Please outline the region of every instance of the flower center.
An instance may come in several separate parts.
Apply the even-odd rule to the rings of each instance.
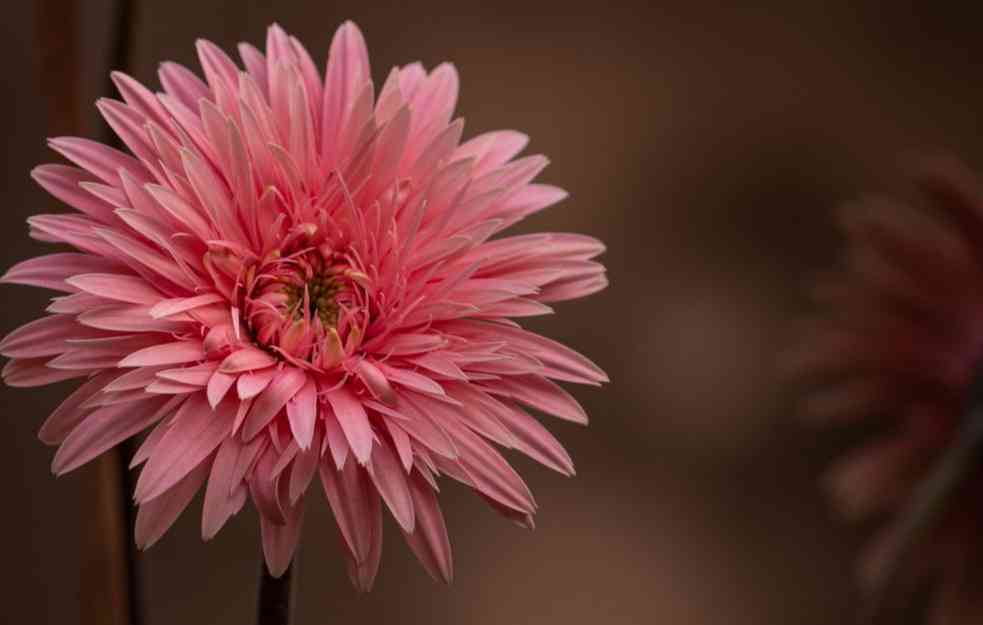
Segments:
[[[328,368],[340,362],[360,344],[368,319],[368,299],[364,287],[367,277],[352,266],[352,261],[343,254],[320,248],[307,248],[288,255],[272,254],[254,267],[244,282],[243,321],[257,344],[290,360],[304,361],[321,368]]]
[[[291,283],[284,284],[284,291],[287,296],[286,305],[288,309],[293,310],[293,319],[303,319],[306,301],[306,311],[311,316],[317,316],[324,327],[335,327],[338,319],[339,307],[335,298],[343,286],[330,275],[322,271],[316,274],[305,283],[300,285]]]

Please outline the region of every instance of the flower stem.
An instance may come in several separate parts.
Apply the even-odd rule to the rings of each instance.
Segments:
[[[143,622],[141,608],[132,531],[133,523],[126,446],[109,450],[83,471],[84,490],[81,516],[89,521],[80,526],[80,556],[79,583],[82,600],[79,611],[79,621],[83,624],[139,625]],[[80,17],[85,7],[81,1],[41,0],[35,4],[36,38],[40,62],[39,77],[42,90],[47,96],[46,124],[50,136],[83,134],[79,102],[82,77],[81,60],[83,45]],[[109,6],[116,10],[112,34],[114,38],[107,61],[113,69],[124,68],[128,61],[135,0],[118,0]],[[106,127],[104,135],[111,135]]]
[[[118,450],[116,463],[119,479],[120,510],[123,516],[125,560],[125,570],[127,578],[126,595],[130,625],[141,625],[144,621],[142,595],[135,535],[135,509],[131,499],[131,494],[135,486],[135,480],[127,464],[136,449],[132,440],[127,440],[121,444]],[[131,60],[133,30],[135,26],[138,0],[115,0],[115,20],[112,33],[113,41],[109,51],[109,69],[128,71]],[[118,148],[123,148],[121,140],[109,129],[108,125],[104,125],[102,131],[108,144]],[[107,89],[106,93],[111,93],[116,89],[111,79],[106,82]]]
[[[293,601],[292,582],[294,563],[291,563],[283,574],[278,578],[271,576],[264,559],[261,555],[260,562],[260,574],[257,607],[257,625],[289,625],[293,608]]]

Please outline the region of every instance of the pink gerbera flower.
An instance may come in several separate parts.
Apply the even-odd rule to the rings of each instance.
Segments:
[[[0,343],[0,352],[11,359],[2,373],[9,386],[36,386],[76,377],[85,381],[43,424],[39,438],[58,447],[52,466],[57,475],[70,471],[150,427],[131,464],[143,466],[136,488],[136,540],[143,549],[158,540],[202,486],[205,490],[201,533],[207,541],[250,499],[260,514],[265,558],[274,576],[284,572],[298,543],[307,488],[317,473],[343,536],[353,581],[362,590],[371,587],[380,559],[383,501],[430,575],[446,581],[452,577],[451,551],[435,493],[439,474],[471,486],[496,509],[521,525],[531,526],[536,504],[528,487],[491,443],[515,449],[566,475],[574,474],[570,457],[527,408],[581,424],[588,420],[578,402],[552,380],[599,385],[607,376],[588,359],[509,320],[551,312],[547,304],[591,294],[607,285],[603,266],[593,260],[605,247],[594,238],[570,234],[533,234],[492,239],[508,226],[566,197],[561,189],[531,182],[548,162],[541,155],[515,159],[527,137],[514,131],[490,132],[460,144],[463,122],[452,118],[458,87],[457,72],[447,63],[428,73],[419,63],[393,69],[376,97],[363,38],[356,26],[346,22],[335,34],[323,80],[304,47],[277,26],[269,28],[265,55],[246,43],[239,46],[244,71],[211,42],[197,43],[205,82],[180,65],[164,62],[159,73],[164,93],[155,94],[126,75],[113,74],[124,101],[101,100],[97,107],[133,155],[82,138],[55,138],[49,145],[78,166],[42,165],[32,173],[42,187],[80,212],[30,217],[31,236],[77,249],[21,262],[2,281],[58,289],[46,316],[14,331]]]

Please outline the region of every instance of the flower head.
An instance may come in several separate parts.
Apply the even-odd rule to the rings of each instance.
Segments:
[[[160,538],[200,488],[205,487],[201,534],[208,540],[250,499],[260,514],[265,557],[274,575],[285,571],[298,541],[305,493],[317,474],[340,528],[355,585],[368,589],[380,562],[382,504],[389,509],[415,553],[434,578],[451,579],[450,547],[436,496],[436,478],[444,474],[473,488],[508,518],[530,527],[536,506],[529,489],[491,443],[520,451],[564,474],[574,473],[569,455],[526,408],[585,424],[585,411],[553,380],[599,385],[607,376],[586,358],[511,321],[550,312],[549,303],[591,294],[606,285],[599,240],[577,234],[535,234],[492,238],[506,227],[566,197],[558,188],[531,182],[547,163],[542,156],[517,157],[527,137],[514,131],[491,132],[461,143],[463,123],[451,120],[459,87],[456,69],[446,63],[428,73],[418,62],[392,71],[376,96],[362,34],[348,22],[334,36],[324,78],[301,44],[275,25],[268,30],[265,54],[247,44],[239,45],[244,71],[212,43],[198,41],[205,81],[173,62],[159,68],[163,93],[155,94],[123,73],[112,75],[124,101],[102,99],[97,106],[130,153],[81,138],[53,138],[49,144],[77,166],[41,165],[33,173],[40,186],[80,212],[30,217],[31,236],[76,248],[21,262],[2,281],[60,290],[44,317],[12,332],[0,344],[7,384],[32,387],[74,377],[85,381],[44,423],[39,437],[58,447],[52,470],[61,475],[149,428],[132,462],[143,466],[136,488],[138,545],[145,548]]]
[[[842,270],[816,285],[812,293],[825,314],[812,324],[786,362],[792,374],[811,383],[802,407],[806,418],[828,427],[860,423],[869,440],[833,463],[824,480],[837,510],[849,520],[869,522],[880,527],[861,559],[858,573],[865,588],[882,601],[886,585],[914,583],[932,574],[937,583],[931,623],[969,622],[983,616],[983,603],[975,561],[982,546],[978,533],[983,517],[978,443],[970,452],[977,458],[964,465],[967,477],[954,482],[951,463],[953,447],[972,433],[965,416],[979,410],[983,356],[983,190],[964,167],[947,159],[933,159],[918,166],[915,179],[924,201],[913,205],[875,197],[842,210],[841,215],[848,242]]]

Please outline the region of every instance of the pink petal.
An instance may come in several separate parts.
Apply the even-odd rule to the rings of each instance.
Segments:
[[[203,241],[212,239],[214,233],[212,228],[200,212],[176,193],[167,187],[151,184],[146,186],[147,191],[175,222],[182,224],[193,234]]]
[[[326,432],[326,442],[337,469],[341,470],[347,459],[350,448],[343,432],[337,420],[329,415],[321,420],[325,424]]]
[[[230,354],[222,363],[219,370],[223,373],[238,373],[251,370],[264,369],[272,366],[277,363],[276,359],[268,353],[253,346],[246,346]]]
[[[446,345],[446,339],[436,334],[421,334],[405,333],[395,335],[387,338],[385,345],[385,353],[392,356],[421,353],[438,349]]]
[[[235,213],[235,207],[225,185],[210,166],[187,149],[182,149],[182,156],[184,169],[200,203],[208,209],[212,221],[224,237],[239,243],[245,242],[245,236],[239,224],[239,220]]]
[[[397,426],[392,425],[389,419],[385,419],[386,425],[391,437],[398,456],[405,470],[408,474],[413,464],[413,458],[414,452],[411,441],[408,434]]]
[[[123,441],[151,426],[165,416],[160,409],[166,405],[166,400],[153,398],[146,400],[140,407],[129,404],[118,404],[100,408],[83,419],[79,424],[65,439],[56,453],[52,463],[52,471],[60,475],[75,469]]]
[[[115,367],[121,357],[134,351],[158,343],[161,337],[151,334],[141,335],[121,335],[99,336],[92,338],[82,336],[67,340],[68,348],[63,354],[48,362],[49,367],[61,369],[99,369],[111,367]]]
[[[530,184],[518,190],[503,204],[499,210],[494,211],[494,215],[504,221],[501,228],[505,228],[522,219],[562,201],[570,195],[564,190],[555,186],[539,184]]]
[[[377,489],[389,508],[400,527],[406,532],[412,532],[415,524],[413,502],[407,482],[406,475],[394,451],[386,444],[380,444],[375,447],[370,460],[366,467]]]
[[[147,399],[149,394],[143,389],[136,389],[134,390],[119,392],[107,392],[101,393],[89,399],[82,407],[85,409],[92,409],[115,404],[132,402]]]
[[[236,498],[232,495],[237,485],[232,480],[237,459],[242,450],[242,445],[234,438],[227,438],[221,444],[213,462],[207,484],[203,507],[202,520],[202,539],[207,541],[214,537],[229,518],[238,511]]]
[[[529,514],[535,510],[536,506],[531,493],[525,483],[500,454],[478,436],[462,425],[449,422],[444,424],[448,432],[453,438],[460,451],[459,461],[462,468],[478,490],[495,501],[507,507],[522,513]]]
[[[453,360],[452,357],[440,352],[432,352],[409,359],[412,363],[419,366],[449,378],[461,380],[466,380],[467,376]]]
[[[481,312],[475,316],[479,318],[500,318],[504,317],[517,318],[538,316],[551,314],[555,311],[550,307],[536,300],[527,298],[516,298],[510,301],[499,302],[481,307]]]
[[[420,398],[419,403],[440,425],[448,420],[461,421],[478,434],[507,448],[513,447],[516,443],[515,439],[499,420],[497,411],[492,410],[490,405],[494,400],[470,384],[455,383],[447,388],[454,398],[461,402],[461,406],[453,406],[427,398]]]
[[[148,347],[134,352],[119,362],[118,367],[138,367],[181,364],[205,359],[201,340],[183,340]]]
[[[315,420],[317,415],[317,386],[312,378],[308,378],[303,387],[286,403],[287,415],[292,433],[301,450],[309,449],[314,433]]]
[[[413,532],[404,534],[406,541],[429,574],[436,580],[450,583],[453,577],[453,564],[451,547],[443,517],[434,492],[428,483],[418,472],[414,471],[409,477],[408,482],[416,516],[416,525]]]
[[[233,474],[230,479],[233,484],[237,484],[243,481],[247,473],[254,468],[255,462],[266,450],[269,446],[269,439],[265,437],[260,437],[244,445],[237,459]]]
[[[290,503],[295,504],[308,489],[310,482],[317,470],[321,460],[320,447],[320,435],[316,435],[309,449],[299,452],[293,465],[290,476],[289,491]]]
[[[66,342],[70,339],[103,336],[107,333],[90,331],[79,325],[72,316],[64,315],[53,315],[34,320],[14,330],[0,341],[0,354],[10,358],[33,358],[56,355],[69,351],[71,346]]]
[[[142,278],[130,275],[93,273],[78,275],[68,278],[66,282],[84,292],[108,299],[135,304],[153,304],[159,301],[162,295]]]
[[[163,370],[167,365],[162,366],[137,368],[125,373],[106,385],[106,392],[115,392],[132,390],[143,388],[148,384],[153,382],[156,378],[157,373]]]
[[[238,377],[237,388],[238,396],[244,400],[250,399],[258,395],[268,387],[278,372],[276,368],[271,367],[263,370],[243,374]]]
[[[386,422],[403,430],[414,439],[437,454],[449,458],[456,458],[458,454],[456,447],[444,431],[437,426],[432,419],[423,412],[407,398],[403,397],[400,402],[400,407],[409,418],[393,419]],[[380,406],[371,406],[378,411]]]
[[[125,169],[138,179],[146,182],[150,181],[148,173],[144,166],[136,159],[120,151],[98,142],[87,139],[75,137],[62,137],[49,139],[49,145],[64,156],[110,185],[119,185],[118,169]]]
[[[270,573],[273,577],[280,577],[286,570],[291,562],[299,540],[303,523],[303,503],[297,503],[285,516],[285,524],[275,524],[264,516],[260,517],[264,558]]]
[[[89,193],[79,185],[84,182],[94,182],[96,178],[83,170],[70,166],[55,164],[37,166],[31,173],[32,178],[49,193],[66,204],[104,223],[114,222],[113,206]]]
[[[151,246],[140,247],[142,244],[132,240],[126,241],[121,240],[113,241],[112,245],[151,269],[156,273],[187,289],[202,290],[200,275],[204,267],[204,260],[197,251],[192,249],[187,237],[174,234],[174,226],[162,220],[163,216],[150,215],[131,209],[117,209],[116,215],[133,230],[152,242],[163,252],[159,253]],[[96,230],[104,239],[106,230]],[[163,258],[170,266],[160,264],[159,258]]]
[[[52,254],[32,258],[16,264],[0,278],[0,282],[33,286],[67,292],[76,292],[78,288],[67,284],[66,279],[81,273],[109,271],[123,267],[118,263],[108,259],[86,254],[68,252]]]
[[[75,315],[95,307],[106,305],[110,301],[99,297],[85,293],[75,293],[70,295],[53,297],[50,304],[46,309],[46,313],[69,314]]]
[[[120,208],[131,208],[128,197],[124,190],[116,186],[109,185],[95,181],[84,181],[79,183],[80,187],[93,197],[97,198],[108,204],[112,209],[112,216],[106,221],[109,223],[115,223],[116,210]],[[124,185],[127,179],[133,181],[132,175],[121,169],[118,172]]]
[[[236,376],[224,373],[219,370],[214,372],[208,383],[206,391],[207,398],[212,408],[216,408],[236,381]]]
[[[158,541],[176,520],[191,501],[207,477],[210,465],[206,459],[188,473],[169,490],[156,498],[141,504],[138,511],[135,528],[135,541],[140,549],[148,548]]]
[[[199,39],[196,44],[199,60],[205,73],[206,79],[217,102],[221,102],[226,98],[233,98],[233,89],[237,83],[238,69],[228,56],[216,45],[206,40]]]
[[[489,132],[475,137],[460,146],[456,151],[454,155],[455,160],[462,158],[476,158],[475,168],[478,175],[503,165],[524,149],[530,138],[522,133],[510,130]]]
[[[326,396],[337,420],[359,464],[365,465],[371,454],[374,435],[365,409],[360,400],[347,389],[343,387],[328,392]]]
[[[365,469],[354,463],[346,463],[343,469],[339,471],[333,465],[322,462],[320,468],[320,475],[325,493],[346,544],[358,563],[368,561],[372,547],[375,518],[381,511],[379,495],[372,484]]]
[[[395,114],[382,130],[376,144],[376,150],[372,176],[369,182],[368,199],[377,197],[390,188],[405,150],[410,128],[411,113],[407,107],[403,106]]]
[[[149,172],[153,173],[154,178],[161,177],[157,155],[148,135],[144,128],[147,121],[143,115],[121,102],[108,98],[100,98],[95,105],[107,123],[122,142],[139,160]]]
[[[292,36],[290,38],[290,45],[300,73],[303,77],[304,87],[309,99],[308,108],[312,113],[317,112],[321,105],[323,91],[318,68],[308,52],[300,42],[299,40]]]
[[[159,79],[166,92],[177,99],[188,108],[197,108],[198,101],[203,98],[211,98],[207,85],[203,82],[188,69],[176,63],[170,62],[163,62],[159,69]]]
[[[458,96],[459,80],[455,67],[449,63],[442,63],[434,69],[416,91],[410,105],[414,113],[414,127],[412,138],[414,143],[430,141],[437,131],[446,126],[452,116]]]
[[[123,98],[130,107],[145,117],[153,121],[162,127],[167,127],[169,117],[153,93],[136,80],[124,73],[119,71],[111,72],[111,78]]]
[[[255,400],[243,426],[243,436],[245,440],[250,440],[264,428],[304,386],[308,379],[306,372],[294,367],[287,367],[278,373],[276,377],[270,384]]]
[[[438,395],[444,395],[445,393],[443,388],[431,378],[407,369],[403,369],[388,365],[380,362],[378,366],[388,379],[402,386],[422,393],[426,393]]]
[[[240,43],[237,47],[246,70],[255,81],[259,85],[265,90],[267,82],[267,72],[266,59],[262,53],[249,43]]]
[[[498,418],[509,430],[517,440],[516,448],[540,463],[564,475],[571,476],[575,474],[573,463],[569,455],[556,438],[534,418],[516,407],[505,409],[497,413]]]
[[[201,390],[201,387],[196,385],[183,384],[166,380],[157,380],[148,385],[145,389],[145,393],[171,395],[182,395],[196,392]],[[138,391],[131,391],[131,393],[138,393]]]
[[[108,229],[96,229],[95,233],[115,248],[147,269],[186,289],[193,289],[195,285],[174,261],[158,252],[154,249],[130,237]]]
[[[456,322],[452,327],[452,332],[459,328],[466,332],[469,337],[490,332],[508,342],[513,349],[521,350],[535,357],[547,366],[546,374],[550,377],[566,379],[577,382],[606,382],[610,379],[596,364],[573,350],[555,341],[525,330],[500,325],[480,324],[472,322]]]
[[[203,387],[207,385],[216,369],[216,363],[212,362],[207,362],[199,365],[174,369],[169,369],[160,371],[155,375],[159,378],[181,384],[197,387]]]
[[[349,552],[345,552],[346,561],[349,577],[357,590],[361,592],[369,592],[372,588],[377,575],[381,558],[383,532],[381,511],[378,496],[373,500],[375,508],[371,516],[370,539],[368,554],[364,559],[358,560]]]
[[[440,133],[413,162],[410,177],[414,179],[423,179],[437,169],[450,155],[453,150],[457,148],[463,131],[464,121],[459,119],[451,124]]]
[[[350,22],[345,22],[335,33],[331,44],[326,72],[321,123],[321,158],[326,171],[330,171],[338,165],[342,156],[339,152],[339,142],[347,117],[348,110],[362,88],[364,82],[371,79],[368,55],[363,37],[357,26]]]
[[[489,383],[488,390],[497,393],[504,394],[532,407],[562,419],[585,425],[589,422],[586,413],[576,400],[566,391],[554,383],[541,376],[531,375],[505,377],[497,381]]]
[[[233,402],[224,402],[213,412],[202,393],[190,396],[175,416],[174,421],[160,442],[141,473],[135,489],[134,498],[139,502],[149,501],[170,489],[215,450],[231,431],[232,423],[237,405]]]
[[[99,233],[103,225],[87,216],[65,213],[67,214],[39,214],[28,217],[29,235],[39,241],[55,243],[65,243],[83,252],[100,257],[116,259],[121,256],[113,247],[100,238]],[[76,267],[76,273],[80,268]]]
[[[287,502],[287,497],[281,498],[281,482],[286,485],[286,482],[281,480],[282,472],[276,472],[280,452],[273,446],[268,446],[257,461],[251,478],[248,482],[250,493],[254,504],[261,517],[269,520],[276,524],[282,524],[286,522],[285,510],[283,504]]]
[[[12,359],[4,367],[2,372],[4,384],[14,387],[29,387],[40,386],[74,378],[87,376],[89,372],[85,369],[78,369],[58,370],[47,366],[48,358],[32,359]]]
[[[91,398],[101,393],[117,376],[119,372],[109,371],[96,375],[80,386],[70,395],[50,414],[41,427],[38,434],[39,439],[47,445],[56,445],[62,443],[69,434],[82,420],[90,411],[82,405]]]
[[[188,298],[180,298],[165,300],[158,303],[151,308],[149,312],[151,317],[157,319],[169,317],[200,307],[225,301],[224,297],[217,293],[208,293]]]
[[[301,450],[295,441],[290,440],[284,448],[282,440],[279,434],[271,432],[271,437],[274,441],[274,446],[279,452],[279,456],[271,471],[272,476],[278,477],[285,472],[288,468],[292,469],[294,460]]]
[[[531,531],[535,529],[535,522],[532,513],[517,510],[500,502],[484,493],[479,492],[479,494],[491,508],[520,528],[526,529]]]
[[[363,358],[359,360],[356,366],[356,372],[360,378],[377,398],[390,405],[394,404],[396,400],[396,395],[382,371],[375,365]]]
[[[162,105],[174,119],[170,126],[181,134],[180,144],[169,144],[165,141],[158,144],[166,146],[168,157],[174,168],[168,172],[168,180],[171,186],[182,191],[181,195],[190,199],[193,192],[183,170],[183,149],[196,149],[208,160],[215,163],[217,159],[214,148],[205,136],[201,118],[198,112],[199,106],[199,100],[189,106],[170,96],[161,93],[158,97]]]
[[[187,399],[182,396],[173,396],[168,403],[168,407],[164,410],[165,414],[171,413],[170,416],[163,418],[151,431],[145,438],[141,445],[133,455],[128,468],[133,469],[144,463],[153,453],[163,436],[166,432],[173,421],[173,412]]]
[[[150,306],[129,304],[115,304],[92,309],[84,312],[78,316],[79,323],[89,327],[112,331],[127,332],[160,332],[175,333],[188,329],[184,322],[159,319],[153,319],[150,315]]]

